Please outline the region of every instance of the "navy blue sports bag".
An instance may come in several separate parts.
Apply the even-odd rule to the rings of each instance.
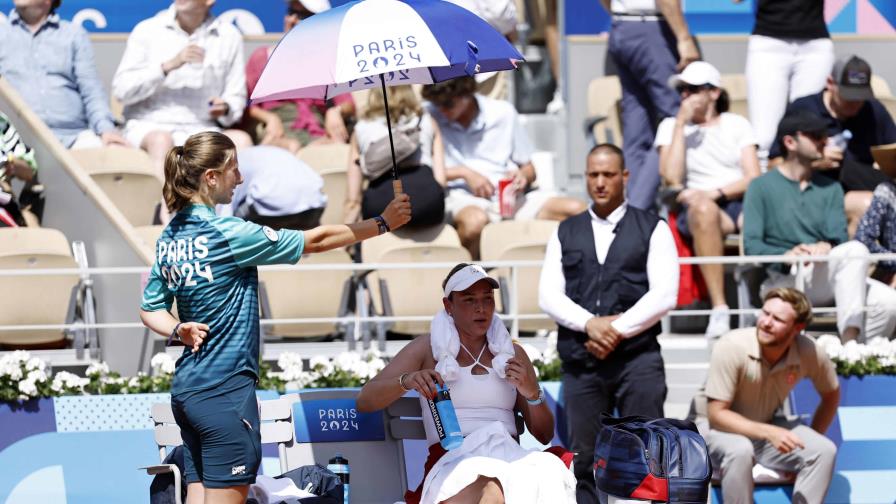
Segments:
[[[673,419],[654,419],[636,416],[616,418],[605,415],[602,418],[603,426],[596,444],[594,467],[596,485],[600,491],[621,498],[639,499],[679,504],[705,504],[707,500],[712,469],[707,447],[693,422]]]

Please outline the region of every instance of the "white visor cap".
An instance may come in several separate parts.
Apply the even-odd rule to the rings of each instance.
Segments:
[[[497,289],[500,287],[498,282],[493,278],[488,275],[482,267],[477,265],[469,265],[454,273],[448,280],[444,289],[444,294],[446,298],[453,292],[464,291],[480,280],[486,280],[493,289]]]

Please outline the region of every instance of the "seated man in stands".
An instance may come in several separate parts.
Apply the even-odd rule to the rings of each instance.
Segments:
[[[448,187],[445,209],[456,227],[463,245],[469,249],[474,259],[479,257],[479,239],[482,229],[491,221],[510,216],[516,219],[538,219],[561,220],[586,210],[586,203],[572,198],[555,196],[549,191],[531,189],[537,175],[531,160],[533,148],[512,104],[491,99],[475,93],[476,80],[469,76],[423,87],[423,97],[429,101],[428,111],[436,120],[442,133],[445,153],[445,168]],[[509,211],[499,210],[497,189],[501,179],[511,180],[509,193],[515,195],[516,201]]]
[[[768,269],[769,278],[763,283],[762,290],[778,287],[801,287],[813,303],[820,305],[836,304],[838,329],[842,340],[854,340],[863,333],[866,338],[892,335],[896,319],[896,291],[877,281],[866,277],[869,265],[867,247],[858,241],[848,241],[843,203],[843,191],[837,181],[819,174],[812,165],[822,158],[826,137],[826,125],[821,117],[809,111],[802,110],[788,113],[780,122],[777,136],[785,158],[779,167],[753,180],[746,194],[744,204],[744,247],[747,255],[829,256],[838,260],[827,262],[807,262],[801,269],[797,263],[773,264]],[[863,310],[867,303],[867,314]]]
[[[346,122],[354,119],[355,107],[350,93],[335,96],[330,102],[322,99],[304,98],[268,101],[249,105],[247,109],[247,116],[253,120],[248,122],[260,144],[279,146],[294,152],[312,143],[348,142],[349,134]],[[288,32],[303,20],[312,15],[330,9],[329,0],[291,0],[287,2],[287,9],[284,21],[284,32]],[[246,75],[247,89],[250,97],[275,46],[263,46],[256,49],[250,56],[246,66]]]
[[[817,94],[797,99],[788,107],[788,111],[801,110],[813,111],[824,119],[828,137],[824,150],[824,157],[813,164],[820,172],[840,182],[846,195],[845,206],[848,222],[849,236],[853,236],[859,220],[869,206],[875,187],[888,178],[875,168],[870,147],[896,142],[896,125],[885,107],[874,97],[870,83],[872,72],[867,62],[855,55],[838,59],[824,90]],[[786,155],[784,151],[773,146],[769,157]]]
[[[243,181],[234,191],[231,204],[218,208],[218,215],[233,215],[260,225],[271,227],[275,230],[286,229],[306,230],[319,226],[321,216],[327,204],[327,198],[323,191],[323,179],[308,165],[284,149],[272,146],[256,146],[240,150],[237,155],[240,173]]]
[[[0,23],[0,74],[12,84],[28,105],[47,125],[66,148],[88,148],[127,143],[115,127],[107,96],[97,75],[91,43],[83,27],[60,19],[55,12],[62,0],[14,0],[15,10],[10,13],[7,23]]]
[[[125,136],[132,144],[146,150],[157,163],[161,174],[165,156],[172,146],[182,144],[190,134],[208,130],[219,131],[241,119],[247,99],[243,69],[243,50],[242,35],[234,26],[211,15],[210,10],[215,0],[178,0],[155,16],[139,23],[130,34],[124,54],[113,80],[113,94],[124,104]],[[230,129],[224,131],[239,148],[252,145],[251,139],[244,131]]]
[[[443,283],[444,308],[433,318],[431,334],[419,336],[404,347],[381,372],[364,386],[357,399],[357,409],[365,413],[383,409],[412,390],[419,392],[429,451],[423,482],[418,490],[406,494],[407,504],[426,503],[517,502],[524,495],[525,501],[546,504],[575,504],[575,477],[555,454],[523,449],[519,444],[515,417],[521,413],[527,429],[540,443],[549,444],[554,432],[554,418],[545,401],[532,364],[522,347],[513,343],[502,321],[496,316],[494,290],[499,286],[481,267],[462,263],[453,268]],[[437,385],[448,386],[464,440],[461,445],[447,452],[442,447],[427,400],[435,397]]]
[[[725,503],[753,503],[753,486],[752,467],[757,462],[767,467],[797,473],[792,502],[807,503],[822,503],[831,481],[837,449],[833,442],[824,435],[836,415],[840,397],[839,384],[835,366],[822,348],[816,345],[813,339],[801,333],[811,318],[811,305],[804,294],[795,289],[777,288],[766,294],[757,327],[739,329],[726,334],[714,345],[705,387],[694,399],[694,412],[698,428],[705,439],[713,465],[720,472],[723,498]],[[809,378],[822,398],[813,416],[811,427],[773,415],[802,378]]]
[[[717,69],[707,62],[698,61],[689,64],[680,75],[673,76],[669,83],[681,95],[681,104],[677,116],[664,119],[658,127],[655,144],[659,151],[661,177],[670,189],[677,189],[677,229],[681,236],[692,241],[696,254],[700,256],[720,256],[724,254],[724,237],[741,229],[742,198],[750,181],[760,174],[756,140],[749,121],[744,117],[728,112],[728,96],[720,86],[721,77]],[[716,338],[730,330],[728,307],[725,300],[723,264],[701,264],[700,268],[713,306],[705,337]]]

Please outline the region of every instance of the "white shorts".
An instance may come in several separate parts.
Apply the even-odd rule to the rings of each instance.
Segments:
[[[478,197],[463,188],[453,188],[448,191],[445,202],[445,215],[449,222],[453,222],[457,213],[469,206],[474,206],[485,211],[491,222],[496,222],[501,220],[497,199],[489,199]],[[556,196],[555,192],[537,189],[518,196],[516,208],[513,218],[517,220],[534,220],[541,209],[548,200]]]
[[[174,146],[182,145],[188,137],[196,133],[207,131],[223,131],[219,127],[206,124],[182,124],[160,123],[135,119],[127,120],[124,131],[125,138],[136,148],[142,148],[142,142],[146,135],[153,131],[165,131],[171,134]]]

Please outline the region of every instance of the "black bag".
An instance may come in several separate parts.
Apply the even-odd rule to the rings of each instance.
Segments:
[[[371,181],[379,178],[390,170],[392,166],[392,157],[389,134],[369,144],[363,154],[363,158],[360,164],[363,174]],[[402,162],[416,152],[421,146],[420,134],[421,115],[415,125],[402,127],[393,127],[392,134],[395,152],[395,160],[398,167],[402,169]]]
[[[636,416],[618,418],[602,415],[603,426],[596,444],[594,467],[596,485],[600,492],[620,497],[683,504],[703,504],[707,503],[712,467],[706,445],[693,422],[673,419],[653,419]]]
[[[301,466],[276,477],[291,479],[299,489],[306,489],[318,497],[309,497],[298,500],[303,504],[343,504],[344,500],[343,493],[343,485],[337,475],[325,467],[319,464]]]

